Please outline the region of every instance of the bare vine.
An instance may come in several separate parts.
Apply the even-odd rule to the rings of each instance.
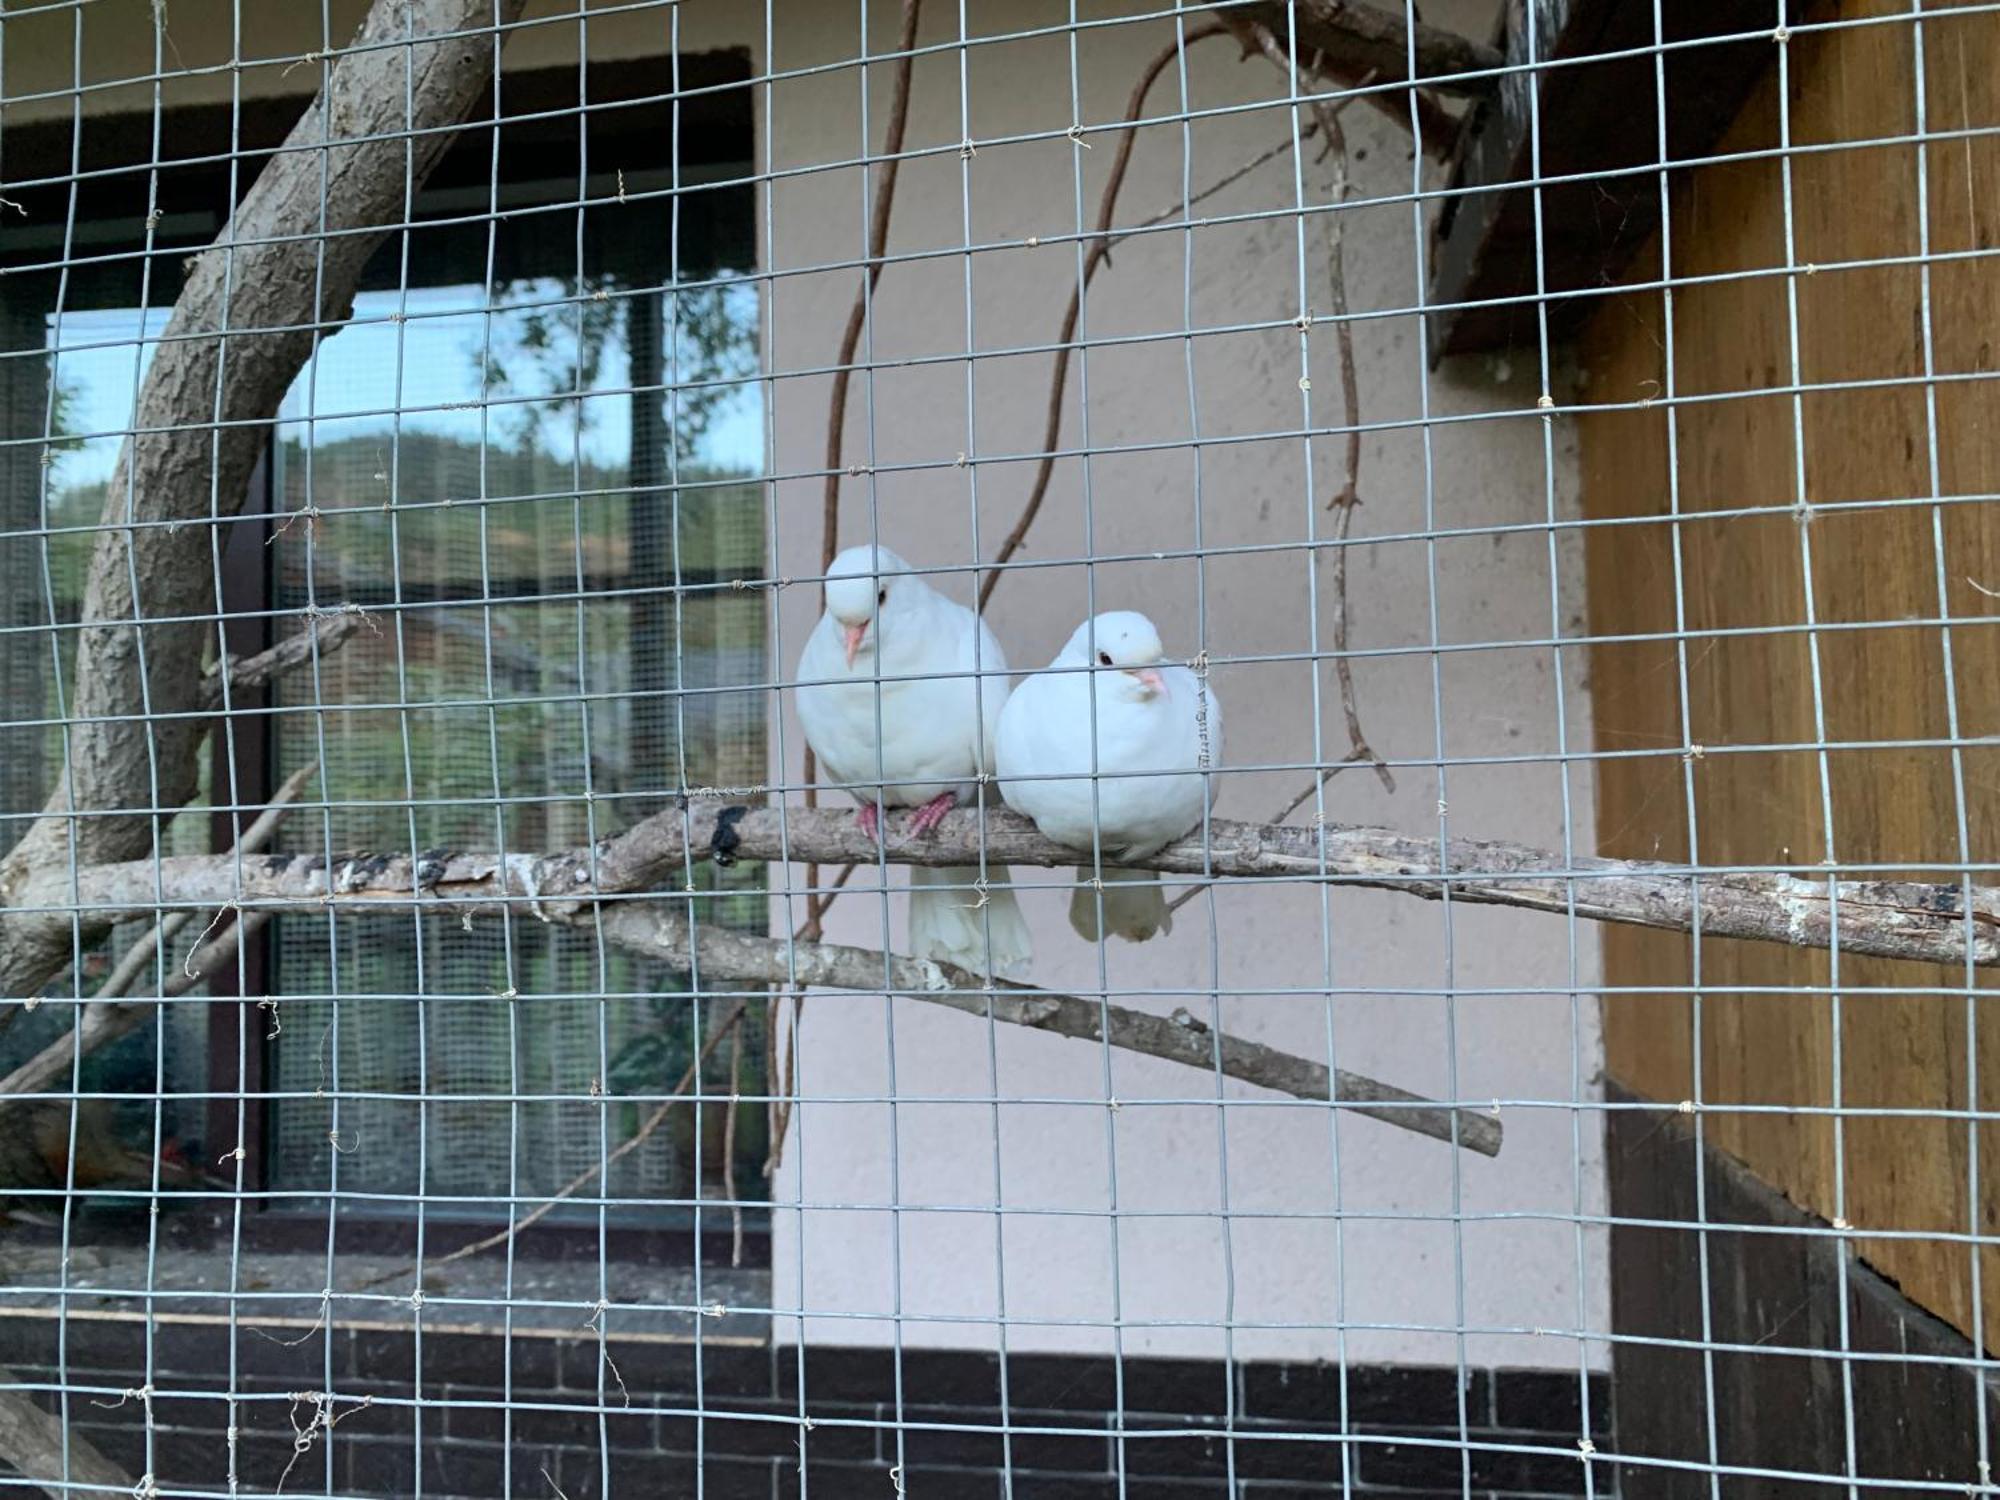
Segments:
[[[1161,73],[1190,46],[1204,39],[1228,34],[1229,28],[1219,21],[1193,27],[1155,54],[1142,70],[1128,98],[1118,149],[1101,196],[1095,232],[1058,332],[1040,461],[1022,512],[995,555],[992,567],[980,586],[976,605],[982,613],[1004,573],[1001,568],[1022,546],[1043,505],[1053,474],[1067,379],[1083,295],[1100,266],[1107,262],[1114,238],[1110,230],[1136,138],[1137,123],[1150,89]]]

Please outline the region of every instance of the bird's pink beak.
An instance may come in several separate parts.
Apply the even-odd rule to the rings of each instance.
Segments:
[[[844,635],[846,664],[851,668],[860,649],[867,627],[867,621],[862,623],[845,626]]]
[[[1129,674],[1152,694],[1157,694],[1164,690],[1163,678],[1157,669],[1149,668],[1129,669]]]

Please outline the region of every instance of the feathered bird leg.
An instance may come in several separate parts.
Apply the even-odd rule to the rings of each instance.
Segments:
[[[920,836],[934,830],[948,812],[955,807],[957,800],[956,792],[945,792],[926,803],[915,812],[910,821],[910,832],[912,836]]]

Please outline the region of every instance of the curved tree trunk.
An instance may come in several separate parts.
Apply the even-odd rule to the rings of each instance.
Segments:
[[[196,787],[198,745],[207,731],[201,663],[218,611],[211,558],[216,520],[239,511],[272,416],[320,337],[314,326],[345,320],[364,265],[453,140],[452,131],[490,86],[501,25],[519,18],[525,0],[376,0],[350,45],[329,68],[321,91],[211,247],[197,254],[140,390],[135,423],[114,471],[82,601],[67,772],[79,810],[104,816],[71,818],[60,779],[39,819],[0,864],[0,908],[17,903],[29,875],[79,864],[139,858]],[[0,919],[0,996],[31,996],[71,958],[71,923],[23,913]]]

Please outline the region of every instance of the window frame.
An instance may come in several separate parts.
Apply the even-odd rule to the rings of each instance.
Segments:
[[[79,262],[102,258],[71,281],[65,307],[113,306],[122,263],[152,245],[152,306],[167,306],[178,290],[178,259],[215,238],[225,216],[217,205],[189,210],[183,206],[151,227],[129,213],[134,182],[152,186],[177,170],[174,157],[155,158],[151,112],[133,111],[81,117],[82,143],[73,142],[76,121],[67,119],[8,127],[0,169],[23,180],[123,167],[116,175],[81,182],[73,209],[67,182],[10,193],[30,223],[88,229],[72,245]],[[626,142],[633,158],[653,160],[683,142],[679,175],[682,191],[699,190],[705,180],[743,176],[754,156],[753,70],[747,49],[665,55],[589,63],[587,87],[591,159],[605,162],[604,141]],[[262,1001],[276,966],[269,925],[243,946],[241,971],[227,967],[208,982],[205,1133],[210,1142],[237,1140],[241,1121],[244,1250],[324,1252],[328,1240],[328,1211],[270,1199],[270,1058]],[[577,109],[580,70],[576,65],[507,70],[453,143],[419,197],[415,218],[486,208],[498,107],[501,205],[559,207],[583,196],[669,186],[666,169],[604,173],[605,182],[579,181],[574,114],[538,122],[521,143],[515,117]],[[279,497],[272,459],[277,423],[270,426],[239,515],[229,525],[221,559],[223,630],[229,652],[240,656],[266,649],[272,642],[276,589],[269,545]],[[513,1254],[532,1260],[608,1259],[664,1266],[731,1263],[733,1234],[727,1209],[705,1214],[698,1248],[692,1226],[599,1226],[545,1218],[513,1242]],[[310,102],[310,95],[164,108],[158,135],[183,159],[234,151],[238,160],[210,165],[203,179],[225,193],[237,161],[251,166],[282,140]],[[209,812],[208,847],[225,853],[274,792],[275,721],[269,687],[232,695],[234,733],[210,736],[208,751],[213,787],[235,786],[240,809]],[[420,1225],[428,1261],[505,1228],[507,1217],[444,1218],[422,1213],[422,1198],[394,1215],[343,1201],[335,1214],[340,1254],[414,1255]],[[158,1218],[161,1242],[193,1249],[227,1243],[240,1234],[228,1194]],[[741,1265],[771,1264],[769,1212],[745,1211]],[[64,249],[45,234],[12,236],[0,263],[47,263]],[[56,273],[0,278],[0,288],[30,294]],[[742,264],[755,266],[755,223],[746,224],[738,244]],[[255,171],[233,172],[237,192],[247,191]],[[683,95],[675,99],[665,80],[678,78]]]

